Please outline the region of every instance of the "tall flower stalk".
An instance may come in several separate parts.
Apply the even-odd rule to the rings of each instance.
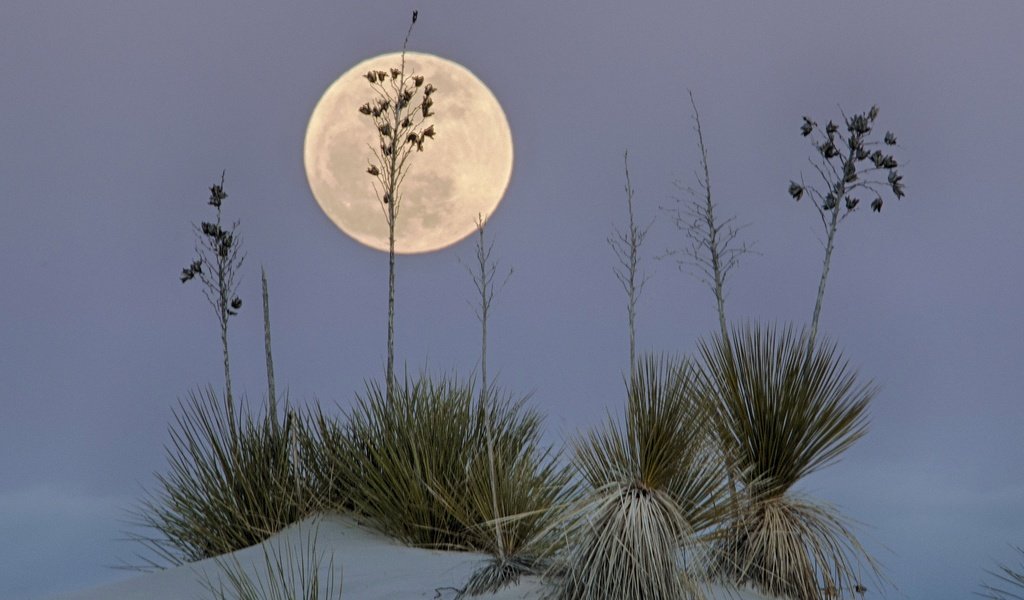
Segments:
[[[213,309],[219,324],[222,348],[228,418],[234,420],[234,407],[231,382],[228,337],[228,321],[243,305],[237,293],[239,283],[238,274],[245,257],[241,250],[242,244],[241,236],[237,233],[238,221],[233,222],[228,228],[222,221],[222,205],[227,196],[224,190],[224,171],[219,183],[211,186],[208,204],[215,208],[215,221],[202,223],[199,227],[193,225],[196,239],[195,247],[197,258],[188,266],[183,269],[180,278],[183,284],[197,277],[203,283],[203,293]]]
[[[478,235],[475,250],[475,270],[467,267],[473,279],[480,301],[476,315],[481,324],[481,376],[482,384],[479,397],[479,407],[484,416],[488,466],[490,481],[492,506],[496,519],[493,523],[499,562],[507,560],[507,556],[501,522],[496,518],[504,515],[499,505],[497,484],[497,471],[495,463],[493,422],[489,415],[489,401],[493,391],[489,386],[487,364],[488,320],[496,292],[494,279],[497,273],[497,264],[492,259],[493,241],[488,245],[485,240],[485,220],[481,213],[476,222]],[[500,289],[512,274],[510,269]]]
[[[817,154],[810,162],[819,175],[822,188],[806,185],[802,176],[799,183],[791,181],[788,194],[797,202],[806,194],[818,212],[825,231],[824,257],[811,324],[810,341],[812,345],[816,339],[822,306],[838,225],[859,207],[862,195],[875,196],[870,205],[873,212],[881,212],[884,193],[889,192],[898,199],[905,195],[901,176],[897,170],[898,161],[887,151],[898,143],[892,131],[885,133],[881,140],[871,134],[880,109],[873,105],[867,112],[843,117],[846,132],[841,131],[840,126],[830,120],[823,129],[815,122],[805,115],[800,129],[802,137],[810,137]]]
[[[435,138],[435,128],[428,120],[432,115],[434,86],[425,82],[424,77],[406,71],[405,57],[408,40],[418,15],[415,10],[403,46],[400,65],[389,70],[371,70],[365,74],[375,97],[358,108],[359,112],[371,120],[378,136],[378,145],[371,148],[372,156],[366,172],[375,179],[374,188],[389,230],[388,329],[387,344],[386,388],[389,401],[394,395],[394,315],[395,293],[395,230],[402,203],[401,187],[410,166],[409,161],[413,151],[422,151],[426,140]]]
[[[697,106],[692,92],[689,93],[700,156],[700,167],[696,175],[698,189],[685,187],[677,181],[676,186],[686,192],[691,198],[687,201],[678,197],[675,206],[662,208],[687,239],[687,245],[682,248],[668,250],[661,258],[674,257],[680,270],[690,272],[711,289],[715,299],[720,332],[723,339],[728,340],[728,330],[725,305],[727,276],[739,263],[742,256],[754,252],[752,246],[738,240],[742,226],[735,225],[736,217],[732,216],[723,219],[716,211],[717,207],[713,199],[708,154]]]
[[[265,270],[261,265],[261,279],[264,327],[265,354],[268,385],[268,401],[269,407],[268,412],[275,427],[277,426],[277,404],[276,389],[272,355],[270,323],[269,302],[268,284]]]
[[[631,184],[628,159],[628,151],[624,152],[625,190],[627,203],[628,225],[625,231],[616,228],[613,234],[607,240],[615,255],[619,264],[613,267],[613,271],[627,295],[627,314],[628,324],[630,377],[636,373],[636,308],[639,297],[649,277],[640,271],[640,248],[653,221],[645,226],[638,225],[635,219],[633,201],[635,191]]]

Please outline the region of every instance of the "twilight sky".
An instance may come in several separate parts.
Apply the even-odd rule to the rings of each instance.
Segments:
[[[580,2],[433,2],[423,6],[409,47],[463,63],[490,87],[507,112],[517,157],[509,189],[489,228],[501,265],[515,268],[490,321],[489,365],[507,389],[535,395],[553,441],[564,439],[621,409],[628,344],[624,299],[605,238],[625,219],[622,154],[628,147],[639,219],[657,218],[642,252],[651,279],[639,304],[638,339],[640,349],[688,354],[716,326],[711,292],[658,255],[682,244],[682,236],[658,211],[679,195],[672,181],[691,184],[698,159],[686,89],[696,94],[710,155],[713,190],[721,211],[736,215],[759,252],[733,272],[727,309],[731,320],[806,324],[811,316],[822,252],[817,214],[785,193],[790,179],[812,175],[809,144],[797,130],[804,113],[823,122],[879,104],[878,128],[898,134],[907,198],[887,201],[881,214],[857,211],[840,229],[820,326],[865,377],[880,383],[869,434],[838,463],[806,480],[800,490],[841,507],[899,588],[890,597],[942,599],[969,597],[995,561],[1014,559],[1008,544],[1024,544],[1024,396],[1024,173],[1019,159],[1024,131],[1024,4],[1013,0],[869,2]],[[276,374],[294,402],[346,407],[366,379],[382,376],[385,354],[388,257],[348,239],[325,217],[308,190],[301,157],[305,127],[319,96],[341,73],[365,58],[400,49],[413,2],[139,2],[5,0],[0,11],[0,575],[0,597],[33,599],[129,576],[107,568],[133,555],[123,520],[166,466],[164,448],[175,402],[197,386],[223,383],[215,319],[197,286],[182,286],[177,276],[193,255],[192,223],[208,218],[207,189],[226,168],[226,217],[239,219],[248,254],[240,294],[246,303],[230,330],[235,388],[262,402],[265,386],[258,265],[269,272]],[[470,374],[478,353],[478,325],[469,304],[474,286],[460,263],[472,257],[471,240],[439,252],[398,259],[397,364]]]

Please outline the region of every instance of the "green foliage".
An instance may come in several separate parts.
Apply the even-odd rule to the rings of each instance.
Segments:
[[[306,446],[320,456],[309,456],[314,489],[327,493],[327,507],[352,510],[370,518],[382,531],[412,545],[435,548],[472,549],[497,553],[493,522],[500,519],[507,554],[528,562],[538,534],[553,520],[553,507],[564,496],[569,473],[557,465],[557,456],[540,444],[542,417],[525,406],[525,400],[512,401],[509,397],[490,399],[486,413],[475,403],[473,386],[446,377],[435,381],[424,375],[396,386],[391,403],[378,383],[368,384],[365,394],[358,398],[344,426],[320,413],[313,417]],[[490,469],[487,459],[485,413],[493,429],[498,515],[494,513]]]
[[[686,362],[647,356],[641,358],[627,386],[628,395],[624,427],[610,420],[605,429],[591,433],[576,444],[575,463],[590,489],[570,514],[568,528],[571,541],[559,597],[566,599],[678,598],[699,594],[696,582],[700,575],[698,534],[723,519],[724,468],[714,446],[706,404],[696,395],[692,367]],[[685,556],[694,560],[685,569],[679,560]]]
[[[833,344],[813,342],[808,334],[755,326],[734,329],[730,339],[701,344],[703,391],[714,407],[714,421],[725,458],[743,486],[738,511],[718,535],[714,563],[717,576],[741,583],[752,583],[766,593],[802,599],[819,598],[825,589],[848,590],[859,586],[855,560],[862,559],[877,576],[877,568],[834,509],[795,497],[789,490],[800,478],[832,462],[866,432],[866,410],[877,389],[871,384],[860,384]]]
[[[349,512],[353,510],[352,496],[356,483],[349,470],[351,461],[346,455],[351,451],[347,433],[347,428],[332,417],[323,412],[317,403],[303,418],[303,425],[299,430],[299,442],[300,454],[305,474],[304,483],[311,496],[317,500],[319,509]]]
[[[734,464],[742,482],[759,497],[781,495],[801,478],[831,462],[867,432],[866,408],[877,390],[873,383],[860,384],[833,344],[819,342],[809,351],[809,337],[790,328],[780,331],[775,327],[752,326],[733,329],[730,344],[719,338],[698,345],[703,361],[704,392],[713,402],[716,426],[726,454]]]
[[[321,600],[342,599],[340,583],[335,593],[333,553],[327,564],[327,577],[321,582],[321,569],[327,554],[317,549],[316,530],[307,537],[306,546],[296,549],[290,544],[281,549],[280,544],[268,542],[262,546],[263,563],[254,574],[245,568],[237,557],[219,558],[215,561],[222,572],[215,583],[208,575],[203,579],[202,585],[214,600]]]
[[[144,558],[147,568],[157,568],[165,564],[178,565],[224,554],[258,543],[308,514],[312,505],[311,496],[302,489],[299,473],[291,460],[290,428],[298,424],[277,425],[272,415],[253,415],[243,404],[236,418],[231,419],[213,389],[190,393],[188,400],[180,403],[171,432],[171,445],[168,449],[169,473],[157,475],[158,491],[147,498],[136,513],[137,524],[155,533],[132,536],[154,554],[155,558]]]

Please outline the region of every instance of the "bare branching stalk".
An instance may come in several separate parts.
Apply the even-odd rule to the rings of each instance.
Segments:
[[[700,153],[700,170],[695,173],[699,190],[685,188],[677,181],[676,186],[691,197],[687,200],[677,197],[675,206],[662,208],[688,240],[685,248],[668,250],[661,258],[674,257],[680,270],[692,274],[709,287],[714,296],[722,339],[728,341],[728,331],[725,305],[727,276],[737,266],[744,255],[753,253],[752,246],[737,240],[742,227],[735,225],[737,217],[733,216],[720,221],[716,219],[716,206],[712,198],[708,153],[704,139],[698,110],[692,92],[689,93]]]
[[[202,222],[200,227],[193,226],[196,238],[195,248],[197,257],[189,266],[183,269],[180,278],[183,284],[198,276],[203,285],[203,293],[217,316],[221,336],[225,382],[225,395],[229,419],[234,419],[234,408],[231,381],[228,342],[228,319],[237,314],[243,302],[236,294],[239,284],[238,273],[245,258],[241,251],[242,239],[237,232],[238,220],[225,230],[222,224],[222,204],[227,195],[224,191],[224,171],[219,183],[211,186],[208,204],[216,209],[216,218],[214,222]]]
[[[607,240],[618,260],[619,266],[613,266],[613,271],[627,293],[627,313],[628,319],[630,376],[635,375],[636,359],[636,305],[643,288],[649,278],[646,274],[639,272],[640,255],[639,251],[653,221],[645,226],[638,225],[635,220],[633,204],[634,190],[631,185],[627,150],[624,154],[625,176],[626,180],[625,187],[628,215],[628,227],[625,232],[615,227],[614,233]]]
[[[800,182],[791,181],[788,192],[797,202],[807,193],[818,213],[825,231],[824,256],[811,325],[810,344],[815,341],[838,225],[859,206],[860,198],[852,194],[859,192],[874,197],[870,205],[873,212],[880,212],[883,204],[882,194],[889,191],[898,199],[904,196],[902,177],[897,170],[898,163],[892,155],[883,152],[883,148],[896,145],[896,136],[888,131],[881,140],[871,138],[871,132],[879,112],[877,106],[872,106],[869,111],[849,117],[842,113],[846,132],[840,131],[840,127],[830,120],[823,130],[816,122],[805,116],[800,133],[805,137],[815,134],[811,141],[818,154],[809,160],[820,177],[823,189],[805,184],[802,175]],[[887,177],[881,178],[884,170]]]
[[[265,270],[261,265],[262,300],[263,304],[264,330],[265,351],[267,371],[269,412],[272,421],[277,427],[278,419],[276,391],[273,364],[271,339],[268,286]]]
[[[507,559],[505,546],[499,517],[503,516],[498,503],[497,476],[494,454],[494,437],[492,429],[492,420],[488,412],[488,405],[490,390],[487,372],[487,353],[488,319],[495,294],[495,277],[499,266],[491,258],[493,247],[493,240],[489,245],[485,240],[485,221],[482,214],[478,214],[476,223],[478,235],[475,250],[476,270],[466,267],[473,279],[480,301],[479,306],[476,310],[476,315],[481,324],[481,377],[482,383],[479,400],[486,430],[490,481],[494,514],[494,526],[499,559]],[[503,288],[512,274],[511,268],[498,289]]]
[[[400,188],[410,165],[409,160],[413,150],[422,151],[426,140],[435,136],[434,125],[427,125],[427,119],[435,114],[431,111],[434,101],[431,95],[437,90],[430,84],[424,85],[424,77],[406,72],[405,54],[409,37],[419,14],[413,10],[412,19],[403,44],[400,67],[392,67],[390,71],[372,70],[365,74],[374,93],[374,98],[359,107],[359,113],[371,118],[378,136],[378,147],[371,147],[373,159],[369,161],[367,172],[375,178],[374,188],[389,229],[388,329],[387,348],[386,387],[388,400],[392,399],[394,393],[395,226],[400,212],[402,198]]]

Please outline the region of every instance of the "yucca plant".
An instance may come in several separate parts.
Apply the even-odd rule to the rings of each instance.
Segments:
[[[627,402],[624,426],[610,419],[606,427],[576,442],[575,464],[589,489],[569,515],[568,535],[571,540],[558,597],[564,599],[631,599],[699,597],[703,563],[699,535],[721,520],[723,512],[724,468],[713,442],[706,406],[694,392],[693,370],[689,362],[643,355],[627,384]]]
[[[307,532],[305,546],[297,547],[290,544],[269,542],[261,546],[262,554],[262,564],[252,564],[247,568],[237,556],[216,558],[220,573],[215,579],[205,572],[201,584],[213,600],[339,600],[343,597],[340,583],[335,587],[333,552],[328,556],[327,552],[317,549],[318,526],[314,523],[312,532]],[[326,576],[321,576],[326,563]]]
[[[242,402],[233,419],[212,388],[191,393],[180,405],[171,428],[171,444],[168,449],[169,473],[156,475],[159,491],[148,495],[135,515],[135,522],[153,533],[132,535],[133,539],[143,544],[153,556],[141,557],[146,563],[138,568],[150,569],[202,560],[244,548],[260,542],[307,515],[313,506],[312,496],[302,490],[298,468],[291,462],[290,431],[297,423],[275,424],[272,414],[253,415]]]
[[[540,414],[526,407],[527,398],[516,400],[509,394],[501,395],[492,385],[485,407],[481,402],[475,409],[479,439],[475,442],[464,491],[454,490],[454,494],[445,500],[448,509],[467,530],[472,548],[492,554],[492,558],[469,579],[463,593],[470,596],[493,592],[518,581],[521,575],[539,572],[542,563],[541,557],[559,544],[552,532],[561,510],[568,501],[573,489],[570,467],[561,464],[557,451],[541,443],[543,421]]]
[[[394,387],[392,399],[388,400],[386,387],[376,382],[368,383],[364,394],[358,396],[345,424],[329,423],[320,438],[338,441],[341,447],[328,449],[334,470],[353,483],[346,500],[356,512],[370,518],[384,532],[408,544],[436,548],[456,548],[468,545],[463,528],[438,499],[438,493],[459,489],[465,480],[475,438],[471,389],[446,378],[435,381],[424,375],[414,380],[408,378]]]
[[[722,530],[713,558],[714,574],[723,579],[753,585],[768,594],[801,599],[832,597],[860,589],[859,564],[865,565],[878,576],[877,564],[870,558],[835,509],[794,495],[793,488],[801,478],[831,463],[867,432],[867,406],[877,390],[871,382],[862,384],[834,346],[827,342],[812,343],[810,335],[790,328],[749,326],[734,328],[728,342],[720,337],[700,343],[702,392],[712,403],[719,442],[725,457],[742,485],[739,510]]]
[[[552,507],[562,496],[569,477],[566,469],[558,467],[556,454],[540,444],[542,418],[522,400],[514,400],[509,396],[492,397],[485,412],[480,409],[472,383],[449,377],[435,379],[424,374],[396,385],[391,402],[381,384],[370,382],[343,423],[319,413],[312,418],[304,455],[314,479],[312,487],[327,494],[327,508],[351,510],[366,517],[384,532],[411,545],[435,548],[481,550],[496,553],[494,521],[500,521],[505,552],[519,565],[533,564],[532,544],[553,518]],[[493,433],[494,487],[487,453],[486,417]]]
[[[351,512],[354,508],[352,501],[352,493],[356,483],[349,471],[352,461],[344,455],[351,451],[347,435],[348,428],[331,415],[325,413],[317,402],[302,417],[303,426],[298,429],[299,454],[304,468],[304,486],[318,503],[318,509],[342,512]]]

